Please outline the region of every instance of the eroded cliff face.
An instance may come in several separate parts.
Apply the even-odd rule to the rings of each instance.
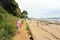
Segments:
[[[0,0],[0,6],[4,7],[2,8],[4,9],[11,14],[13,14],[15,16],[20,16],[21,12],[21,11],[18,5],[15,1],[16,0]]]

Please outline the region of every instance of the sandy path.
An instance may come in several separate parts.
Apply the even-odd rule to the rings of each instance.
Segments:
[[[33,36],[34,40],[60,40],[60,31],[55,29],[59,29],[58,28],[51,26],[54,24],[50,25],[44,25],[40,23],[39,24],[38,26],[37,23],[33,21],[29,22],[27,19],[27,23],[28,23]],[[55,24],[55,26],[56,26],[56,25]],[[58,26],[57,25],[57,27],[58,27]]]
[[[14,40],[30,40],[27,33],[26,28],[26,22],[24,22],[21,28],[20,33],[19,35],[17,32],[13,39]]]

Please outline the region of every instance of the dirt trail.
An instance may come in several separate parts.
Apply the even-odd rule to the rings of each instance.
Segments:
[[[16,34],[13,39],[14,40],[30,40],[26,30],[26,23],[25,21],[22,25],[20,32],[20,34],[16,33]]]

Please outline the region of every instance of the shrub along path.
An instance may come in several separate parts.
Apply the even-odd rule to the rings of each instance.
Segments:
[[[20,34],[16,33],[16,34],[13,39],[14,40],[30,40],[28,34],[26,30],[26,22],[24,20],[24,24],[23,22],[22,26],[20,30]]]

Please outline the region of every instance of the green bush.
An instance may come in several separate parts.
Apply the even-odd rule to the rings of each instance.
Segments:
[[[5,10],[3,9],[1,10],[0,8],[0,40],[12,40],[12,39],[15,34],[16,30],[17,30],[16,23],[18,19],[17,17],[10,14]],[[3,12],[2,13],[2,11],[3,11]]]
[[[13,40],[11,39],[15,34],[16,28],[9,24],[6,23],[8,22],[2,21],[0,24],[0,40]]]
[[[31,32],[29,27],[27,23],[26,27],[27,25],[26,29],[29,35],[31,35]]]

